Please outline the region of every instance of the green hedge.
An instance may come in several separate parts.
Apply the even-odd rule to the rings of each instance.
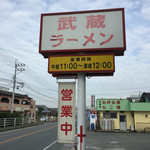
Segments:
[[[20,113],[16,112],[10,113],[12,112],[0,112],[0,118],[15,118],[22,117]]]

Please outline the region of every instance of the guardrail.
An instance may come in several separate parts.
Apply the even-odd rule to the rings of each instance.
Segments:
[[[35,120],[30,118],[0,118],[0,127],[16,126],[19,125],[30,124],[35,123]]]

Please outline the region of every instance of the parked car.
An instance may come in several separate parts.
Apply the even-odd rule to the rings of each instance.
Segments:
[[[41,122],[45,122],[48,121],[48,117],[46,116],[42,116],[40,119]]]

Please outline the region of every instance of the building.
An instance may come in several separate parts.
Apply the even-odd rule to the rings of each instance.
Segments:
[[[113,129],[118,130],[132,130],[134,129],[136,131],[144,131],[145,128],[150,128],[150,102],[146,101],[140,102],[142,101],[136,102],[132,102],[131,100],[125,99],[97,99],[97,108],[99,119],[100,128],[103,128],[102,125],[103,120],[113,120]]]
[[[44,115],[45,116],[57,116],[58,112],[58,108],[49,108],[44,105],[36,105],[37,118],[38,117],[40,117]]]
[[[35,119],[36,115],[35,101],[27,95],[23,95],[21,94],[15,93],[14,104],[14,109],[13,107],[14,112],[20,112],[22,115],[23,116],[27,118],[31,117],[31,119]],[[12,92],[6,91],[4,91],[0,90],[0,112],[10,112],[11,110],[12,96]]]

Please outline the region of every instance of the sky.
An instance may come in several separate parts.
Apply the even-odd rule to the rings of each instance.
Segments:
[[[91,77],[90,79],[86,78],[86,102],[87,106],[90,106],[91,95],[95,95],[95,98],[125,98],[136,93],[138,95],[144,92],[150,92],[150,42],[150,0],[95,0],[45,0],[0,0],[0,87],[4,87],[12,91],[15,59],[17,59],[17,63],[23,63],[26,65],[22,67],[26,70],[21,72],[17,71],[17,85],[19,85],[19,89],[15,89],[17,93],[27,94],[35,100],[37,105],[45,105],[48,107],[58,107],[58,86],[57,79],[48,73],[48,60],[43,57],[39,52],[40,16],[41,18],[41,13],[67,12],[78,11],[95,10],[117,8],[125,8],[125,21],[126,43],[126,50],[123,56],[115,56],[115,72],[113,76],[107,77]],[[21,87],[21,83],[23,83],[24,87]]]

